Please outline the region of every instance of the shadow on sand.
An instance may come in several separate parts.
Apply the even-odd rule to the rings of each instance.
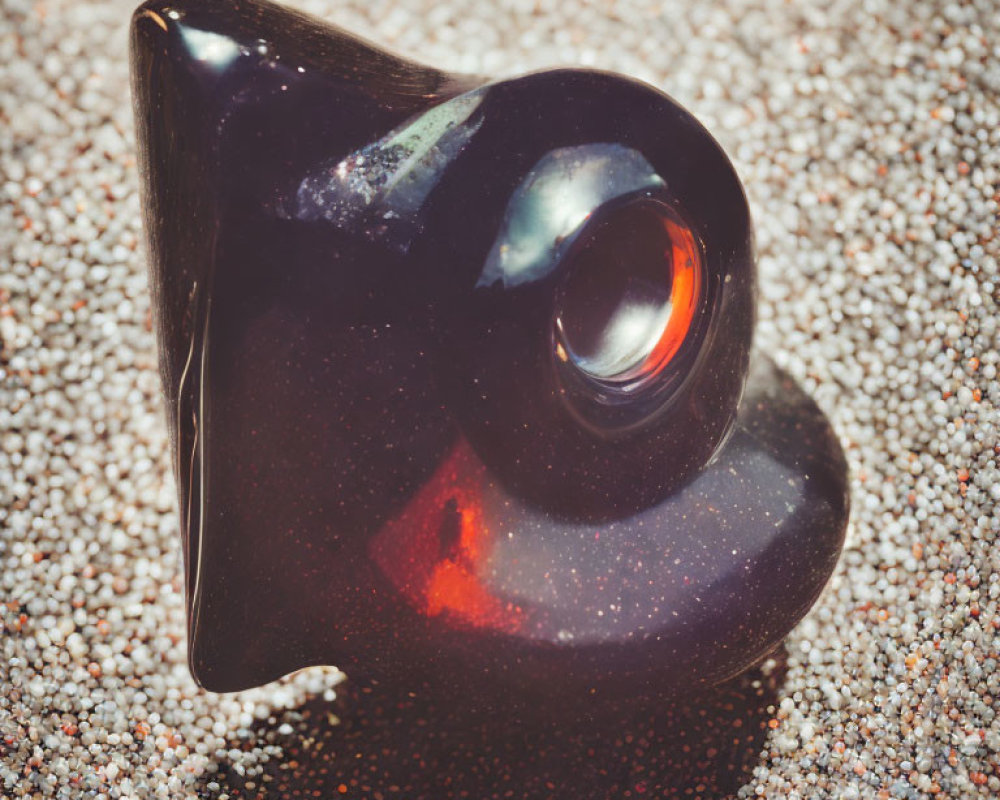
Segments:
[[[469,709],[461,698],[408,697],[388,706],[378,692],[360,690],[349,682],[341,686],[333,704],[316,698],[258,726],[256,739],[281,745],[284,757],[266,764],[263,779],[249,785],[224,763],[213,777],[232,798],[341,798],[430,800],[511,798],[515,800],[606,800],[610,798],[721,798],[733,796],[749,779],[766,737],[768,722],[786,671],[783,647],[763,665],[715,688],[648,707],[573,722],[526,720],[506,714]],[[294,732],[285,736],[277,730],[287,722]]]

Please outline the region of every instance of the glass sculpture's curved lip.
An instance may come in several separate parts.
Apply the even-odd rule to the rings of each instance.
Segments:
[[[523,504],[490,479],[471,451],[461,442],[412,502],[371,540],[371,557],[413,610],[440,631],[433,640],[449,642],[455,649],[450,658],[491,661],[491,675],[538,670],[586,685],[603,682],[602,675],[653,675],[663,669],[694,683],[720,681],[773,650],[815,601],[837,562],[846,526],[848,500],[844,454],[827,420],[803,391],[760,354],[752,362],[748,388],[734,432],[710,465],[679,490],[654,507],[610,524],[560,521]],[[457,499],[452,511],[462,518],[453,540],[439,540],[441,498]],[[732,652],[704,659],[705,645],[722,636]]]

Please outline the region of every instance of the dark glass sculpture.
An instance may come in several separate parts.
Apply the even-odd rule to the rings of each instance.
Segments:
[[[770,653],[813,603],[837,562],[848,512],[845,459],[827,421],[800,389],[751,347],[756,291],[751,225],[741,184],[723,151],[693,116],[659,91],[628,78],[590,70],[553,70],[497,82],[440,72],[399,59],[332,27],[264,1],[208,2],[155,0],[136,11],[132,32],[132,68],[156,321],[177,477],[186,561],[191,669],[202,686],[219,692],[251,687],[310,664],[332,663],[390,695],[426,685],[485,707],[517,705],[593,710],[607,697],[646,699],[731,677]]]

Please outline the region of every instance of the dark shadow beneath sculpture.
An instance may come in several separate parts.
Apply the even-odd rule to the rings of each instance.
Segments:
[[[420,694],[400,697],[376,690],[362,690],[348,681],[333,705],[317,698],[258,727],[256,736],[282,745],[284,757],[265,766],[265,776],[251,789],[235,771],[225,769],[211,778],[238,796],[273,798],[351,797],[441,800],[445,798],[515,798],[519,800],[560,797],[588,800],[637,797],[731,797],[748,782],[764,741],[786,670],[783,646],[761,665],[728,682],[680,700],[666,699],[642,708],[605,709],[600,717],[587,717],[571,722],[553,719],[546,723],[510,714],[508,709],[479,710],[473,700]],[[287,722],[295,733],[280,736],[276,730]]]

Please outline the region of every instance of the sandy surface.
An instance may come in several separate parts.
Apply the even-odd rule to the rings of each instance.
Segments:
[[[995,714],[1000,585],[998,433],[998,203],[1000,199],[1000,12],[995,3],[791,2],[485,2],[475,0],[315,1],[304,8],[418,59],[454,70],[503,75],[548,65],[581,64],[630,73],[660,86],[694,111],[727,147],[745,181],[758,228],[762,293],[758,341],[820,401],[842,436],[851,465],[854,509],[846,553],[826,595],[786,642],[786,653],[737,684],[655,723],[671,730],[580,732],[617,771],[596,767],[592,797],[762,795],[770,797],[988,797],[1000,793],[1000,725]],[[0,29],[0,602],[0,797],[236,797],[339,796],[363,798],[463,796],[440,782],[448,765],[423,763],[392,716],[333,699],[336,670],[312,671],[250,693],[224,697],[202,694],[187,675],[177,529],[145,280],[126,58],[127,2],[4,1]],[[537,781],[545,766],[522,767],[524,752],[485,739],[468,759],[494,764],[464,797],[492,796],[502,773],[511,797],[583,797],[587,790]],[[380,753],[379,769],[359,768]]]

